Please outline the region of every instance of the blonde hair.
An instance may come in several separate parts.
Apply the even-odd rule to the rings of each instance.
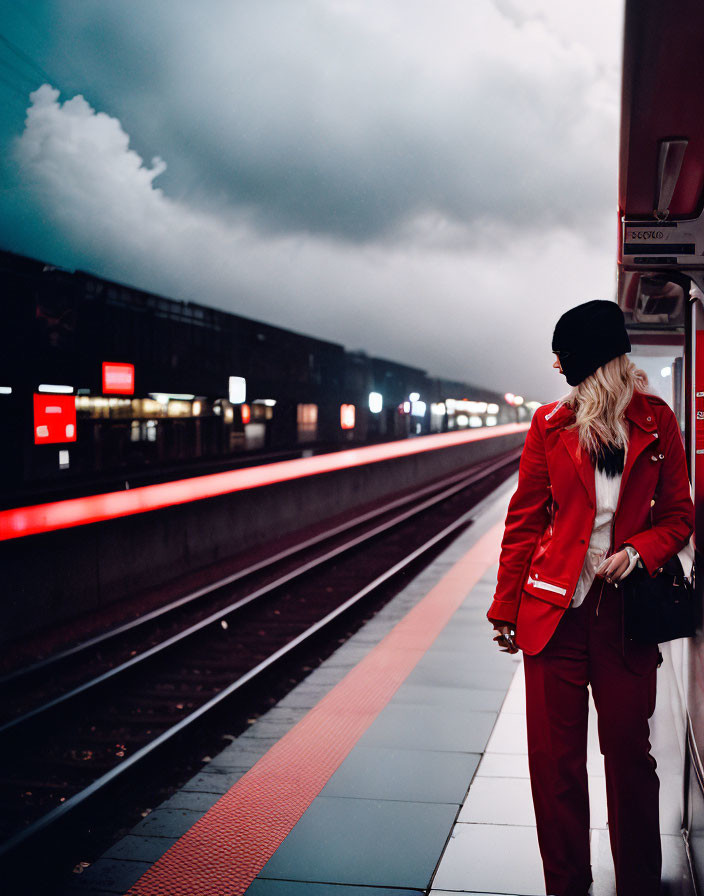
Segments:
[[[570,390],[564,400],[575,410],[576,420],[565,428],[578,430],[580,448],[595,457],[603,446],[626,449],[628,441],[628,424],[624,413],[635,391],[646,394],[655,395],[650,386],[647,374],[623,353],[603,365]]]

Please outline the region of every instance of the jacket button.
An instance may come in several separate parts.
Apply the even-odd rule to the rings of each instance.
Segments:
[[[650,416],[649,417],[648,415],[647,420],[649,423],[652,419],[652,417]]]
[[[585,543],[585,539],[583,537],[581,540],[580,538],[580,543],[583,544]]]
[[[656,461],[659,459],[654,455],[651,455],[651,460]]]

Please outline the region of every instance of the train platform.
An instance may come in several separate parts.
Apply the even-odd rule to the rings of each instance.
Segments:
[[[467,894],[526,896],[545,893],[528,776],[522,655],[500,653],[485,615],[494,590],[506,508],[517,483],[515,475],[478,506],[474,522],[372,619],[285,697],[210,761],[176,794],[156,808],[65,888],[60,896],[182,894],[206,896],[397,896]],[[682,797],[682,720],[673,718],[670,669],[678,657],[665,648],[650,736],[660,775],[664,892],[693,896],[680,826]],[[603,761],[597,741],[595,708],[590,701],[589,768],[594,896],[613,896],[615,889],[607,826]]]

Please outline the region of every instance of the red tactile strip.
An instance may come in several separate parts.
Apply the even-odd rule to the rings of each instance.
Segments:
[[[399,457],[524,431],[529,427],[528,423],[516,423],[419,437],[314,456],[151,485],[132,489],[4,510],[0,511],[0,540],[6,540],[140,513],[237,491]]]
[[[243,894],[372,722],[394,694],[487,568],[498,560],[504,523],[491,528],[361,662],[357,665],[210,808],[129,890],[127,896],[186,896],[232,896]]]

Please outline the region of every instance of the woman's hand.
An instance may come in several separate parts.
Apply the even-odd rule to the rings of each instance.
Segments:
[[[631,562],[628,552],[624,549],[619,551],[604,559],[596,571],[596,575],[604,577],[608,583],[619,580],[629,567]]]
[[[513,640],[514,627],[507,624],[502,626],[495,625],[494,627],[499,633],[492,639],[498,642],[501,652],[517,653],[519,649],[515,644]]]

